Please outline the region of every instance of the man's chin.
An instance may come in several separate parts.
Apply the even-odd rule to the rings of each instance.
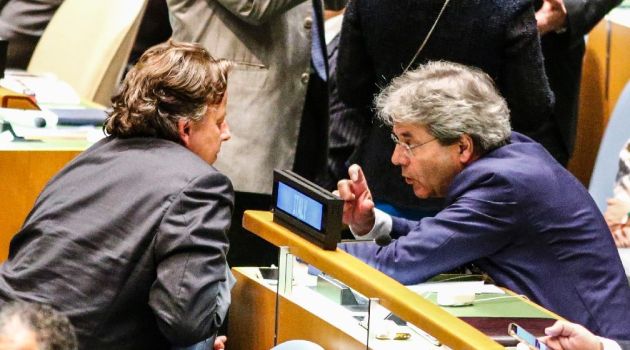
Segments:
[[[414,185],[412,183],[413,191],[415,196],[421,199],[427,199],[430,197],[430,193],[426,191],[422,188],[418,188]]]

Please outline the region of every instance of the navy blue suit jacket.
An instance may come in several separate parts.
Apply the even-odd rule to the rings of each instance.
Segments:
[[[393,217],[392,243],[382,248],[373,244],[355,244],[347,246],[347,250],[387,274],[405,284],[419,283],[435,275],[472,262],[489,274],[496,283],[524,295],[573,322],[580,323],[597,334],[614,339],[630,339],[630,288],[609,230],[599,210],[582,184],[562,167],[538,144],[515,132],[512,143],[494,150],[468,166],[454,178],[446,198],[446,208],[434,217],[415,222]]]

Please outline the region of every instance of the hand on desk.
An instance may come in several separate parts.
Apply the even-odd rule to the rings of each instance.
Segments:
[[[374,203],[367,182],[360,166],[356,164],[352,164],[348,170],[349,175],[349,179],[340,180],[337,185],[337,189],[334,193],[344,200],[343,215],[343,222],[349,225],[354,233],[360,236],[367,234],[371,231],[375,223],[374,208]]]
[[[546,328],[545,331],[546,336],[539,338],[550,350],[598,350],[602,349],[602,343],[600,339],[585,328],[579,324],[571,323],[567,321],[560,320],[555,322],[552,326]],[[522,343],[517,345],[517,350],[528,349],[526,345]]]

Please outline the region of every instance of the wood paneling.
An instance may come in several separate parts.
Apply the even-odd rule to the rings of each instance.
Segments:
[[[38,195],[50,178],[79,153],[78,151],[38,151],[0,150],[0,194],[3,198],[0,202],[0,261],[7,259],[10,240],[19,229],[30,211]]]
[[[584,60],[580,97],[580,104],[576,144],[573,156],[567,168],[587,187],[589,182],[601,140],[609,118],[623,88],[630,78],[630,26],[627,21],[618,20],[620,17],[615,16],[606,18],[601,22],[589,33]]]

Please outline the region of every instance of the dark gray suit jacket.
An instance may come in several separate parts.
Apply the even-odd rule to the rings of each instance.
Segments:
[[[50,181],[40,195],[22,228],[11,242],[9,260],[0,267],[0,302],[17,299],[51,304],[69,317],[77,331],[81,349],[169,349],[171,344],[188,345],[213,336],[222,322],[229,303],[229,288],[232,277],[225,262],[228,245],[226,233],[230,223],[233,191],[228,179],[183,146],[170,141],[152,138],[108,139],[99,142],[73,160]]]

